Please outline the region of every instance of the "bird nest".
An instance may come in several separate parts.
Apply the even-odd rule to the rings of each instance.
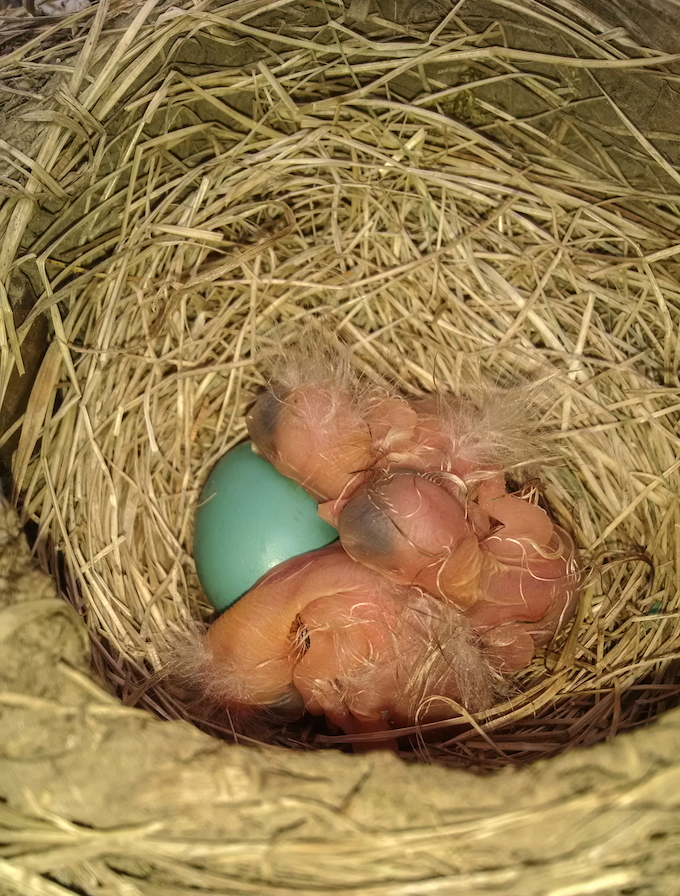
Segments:
[[[18,268],[29,277],[40,299],[18,332],[4,319],[3,383],[19,357],[18,346],[34,319],[46,314],[54,333],[23,419],[12,471],[24,518],[36,525],[36,550],[90,630],[96,669],[122,701],[169,719],[189,718],[223,738],[240,739],[225,720],[198,718],[161,678],[158,646],[211,613],[198,582],[192,555],[192,528],[202,484],[220,456],[245,437],[244,415],[263,385],[267,361],[313,321],[344,341],[359,372],[379,384],[395,384],[409,397],[440,391],[466,395],[483,386],[545,378],[551,386],[539,424],[560,462],[542,471],[542,498],[579,547],[588,576],[576,618],[551,649],[514,678],[508,699],[485,713],[458,712],[426,737],[428,758],[481,770],[526,763],[648,723],[675,700],[674,671],[679,644],[680,520],[678,182],[669,134],[644,132],[627,95],[644,96],[667,82],[669,60],[591,17],[568,16],[567,3],[495,2],[474,9],[425,5],[435,21],[395,23],[335,4],[237,1],[218,8],[211,3],[148,4],[130,13],[101,4],[62,23],[49,23],[0,60],[0,76],[10,89],[2,180],[0,282]],[[280,745],[323,749],[347,740],[304,724],[275,736]]]

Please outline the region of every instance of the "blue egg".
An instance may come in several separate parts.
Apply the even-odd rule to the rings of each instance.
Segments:
[[[229,451],[218,463],[210,475],[202,492],[197,512],[194,539],[194,556],[200,583],[211,605],[219,611],[226,609],[254,585],[256,581],[276,565],[297,555],[325,546],[338,538],[337,531],[318,517],[316,503],[297,483],[279,474],[273,466],[253,451],[251,442],[246,442]]]

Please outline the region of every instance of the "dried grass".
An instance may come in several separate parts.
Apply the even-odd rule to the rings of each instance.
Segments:
[[[191,558],[192,523],[201,486],[218,457],[244,437],[244,412],[262,383],[266,359],[314,317],[345,340],[360,371],[417,395],[437,389],[459,392],[479,382],[505,383],[549,373],[557,384],[542,421],[564,462],[545,474],[545,495],[558,521],[573,533],[591,573],[577,622],[559,648],[518,677],[516,692],[504,705],[414,742],[414,750],[450,763],[485,769],[529,761],[645,724],[678,697],[673,675],[680,652],[680,435],[680,270],[676,232],[680,174],[598,79],[615,74],[632,88],[643,77],[673,81],[664,64],[674,61],[574,13],[568,1],[493,3],[499,22],[475,31],[453,6],[436,28],[393,26],[377,17],[355,24],[334,3],[236,2],[215,9],[207,2],[164,7],[152,0],[122,18],[106,5],[45,29],[0,60],[0,82],[14,92],[10,138],[2,142],[0,284],[19,266],[37,281],[41,298],[32,315],[47,313],[55,333],[24,421],[14,472],[25,516],[39,525],[38,547],[46,563],[64,553],[63,588],[87,621],[100,670],[120,696],[170,718],[190,714],[154,676],[157,642],[208,613]],[[6,383],[30,320],[14,333],[3,289],[2,383]],[[301,746],[343,741],[308,729],[283,734]],[[526,46],[506,46],[509,14],[525,22]],[[41,121],[40,139],[19,150],[28,128]],[[536,50],[531,41],[555,41],[556,53]],[[40,96],[15,85],[34,77]]]

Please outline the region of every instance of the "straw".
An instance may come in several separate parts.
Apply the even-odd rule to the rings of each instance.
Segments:
[[[514,681],[511,699],[467,725],[465,715],[423,731],[428,757],[481,770],[529,762],[645,724],[678,697],[673,675],[680,652],[679,448],[680,270],[677,247],[678,170],[598,79],[603,73],[619,85],[663,82],[675,57],[640,46],[590,17],[574,18],[572,4],[496,3],[497,24],[484,28],[453,10],[434,27],[412,23],[397,28],[376,17],[350,22],[339,5],[314,3],[309,18],[293,3],[162,4],[151,1],[121,16],[106,6],[44,29],[0,60],[0,85],[26,76],[41,82],[40,97],[17,100],[6,144],[23,143],[0,171],[16,192],[1,203],[0,283],[18,266],[35,278],[40,298],[30,318],[15,332],[4,303],[2,382],[6,383],[31,320],[46,312],[56,334],[25,417],[13,470],[24,516],[39,524],[38,552],[49,563],[61,551],[68,573],[63,587],[84,616],[95,646],[96,665],[118,695],[170,718],[192,714],[158,678],[158,645],[194,621],[210,617],[191,556],[193,522],[201,487],[218,458],[245,436],[244,413],[261,386],[268,356],[313,317],[349,344],[356,368],[413,396],[438,389],[464,394],[481,381],[500,385],[548,375],[554,386],[541,423],[562,454],[562,464],[543,473],[544,496],[558,522],[573,533],[590,576],[574,628]],[[285,736],[309,748],[334,741],[305,726]],[[21,128],[49,122],[29,151]],[[50,210],[35,224],[36,201]],[[212,52],[196,56],[198,37]]]

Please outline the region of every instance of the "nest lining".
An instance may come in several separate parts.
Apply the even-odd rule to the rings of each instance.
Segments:
[[[596,114],[583,123],[576,117],[575,68],[635,75],[665,58],[588,33],[559,16],[521,5],[525,19],[589,53],[589,61],[494,43],[500,28],[474,31],[453,13],[434,31],[390,32],[383,21],[350,29],[334,7],[320,24],[306,25],[298,4],[260,20],[231,7],[209,13],[207,5],[145,23],[150,10],[138,12],[121,43],[100,9],[79,67],[78,122],[68,133],[57,114],[26,180],[53,208],[48,227],[29,239],[21,206],[5,201],[0,218],[13,224],[3,242],[3,256],[38,279],[42,296],[33,314],[48,312],[56,333],[31,399],[13,469],[25,516],[39,524],[39,543],[65,555],[67,597],[82,611],[96,647],[98,669],[125,702],[138,702],[165,717],[192,717],[170,689],[155,682],[159,643],[208,613],[191,558],[192,523],[200,489],[216,459],[245,436],[244,412],[263,383],[262,366],[313,317],[348,343],[357,368],[378,381],[397,383],[409,396],[439,389],[464,394],[480,382],[509,385],[524,377],[545,377],[547,397],[541,423],[563,455],[562,465],[544,472],[544,494],[558,522],[572,532],[591,573],[577,621],[553,651],[517,678],[516,691],[506,703],[438,734],[427,755],[452,763],[490,770],[610,737],[658,715],[674,692],[674,662],[678,653],[678,378],[680,291],[675,234],[677,172],[616,105],[617,134],[605,140]],[[189,68],[190,46],[196,28],[219,46],[248,44],[251,64],[200,71],[205,47]],[[487,97],[500,84],[537,108],[530,120],[520,119]],[[279,742],[312,745],[343,742],[308,729],[282,733]],[[2,63],[6,74],[35,64],[25,51]],[[36,103],[37,110],[66,110],[63,92]],[[652,190],[632,182],[642,163],[653,172]],[[601,117],[612,112],[612,97],[602,91],[593,105]],[[53,49],[37,55],[49,69]]]

